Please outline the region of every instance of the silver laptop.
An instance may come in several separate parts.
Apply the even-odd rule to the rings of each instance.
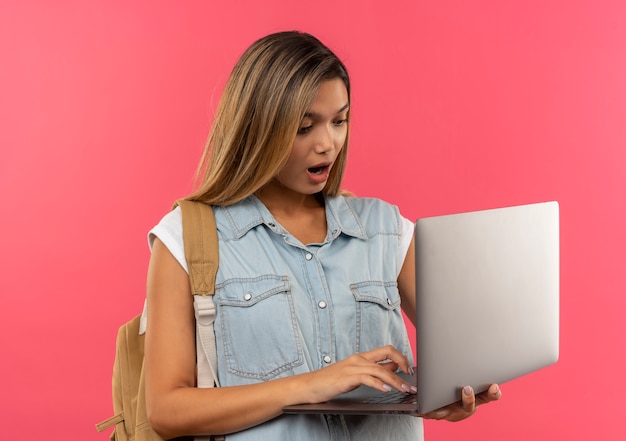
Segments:
[[[486,390],[491,383],[501,384],[554,363],[559,359],[559,209],[557,201],[419,219],[416,223],[415,231],[417,317],[417,357],[416,376],[406,380],[417,386],[417,395],[382,393],[365,386],[321,404],[289,406],[283,410],[288,413],[372,414],[426,413],[460,400],[462,386],[470,385],[478,393]]]

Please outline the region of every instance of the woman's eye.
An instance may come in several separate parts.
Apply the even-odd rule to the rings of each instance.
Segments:
[[[297,133],[300,134],[305,134],[309,132],[312,128],[312,127],[310,124],[309,126],[301,127],[299,128]]]
[[[347,119],[342,119],[341,120],[337,120],[333,123],[335,124],[333,125],[340,126],[346,123],[347,121]]]

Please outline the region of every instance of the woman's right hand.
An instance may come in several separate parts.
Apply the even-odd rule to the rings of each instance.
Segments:
[[[411,376],[413,369],[405,356],[392,346],[388,345],[369,351],[352,355],[345,359],[321,369],[302,376],[303,380],[307,382],[306,386],[302,390],[304,395],[298,399],[299,403],[308,403],[313,404],[327,401],[336,396],[353,390],[362,385],[368,386],[381,391],[390,391],[394,389],[406,393],[416,393],[416,388],[394,373],[398,368]]]

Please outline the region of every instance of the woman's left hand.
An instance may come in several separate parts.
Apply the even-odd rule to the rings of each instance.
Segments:
[[[489,402],[499,400],[502,394],[497,384],[492,384],[487,391],[475,395],[473,390],[469,385],[462,389],[462,397],[461,401],[452,404],[420,416],[427,419],[444,420],[455,422],[463,420],[473,415],[478,406]]]

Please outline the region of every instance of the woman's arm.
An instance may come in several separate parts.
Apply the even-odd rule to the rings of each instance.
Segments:
[[[148,272],[147,288],[148,304],[148,322],[145,345],[146,398],[149,418],[155,430],[165,438],[194,433],[223,433],[227,431],[239,430],[276,416],[288,400],[288,391],[278,384],[262,384],[257,387],[234,388],[225,395],[225,389],[198,389],[194,387],[196,371],[195,325],[192,297],[187,274],[161,242],[155,239]],[[238,394],[246,394],[246,399],[238,399]]]
[[[157,433],[166,439],[184,435],[207,434],[226,434],[252,427],[280,415],[284,407],[292,404],[321,402],[364,384],[382,390],[387,390],[389,385],[400,391],[404,390],[402,380],[393,373],[399,366],[405,373],[410,370],[405,357],[392,347],[385,347],[353,356],[318,371],[245,386],[225,387],[202,389],[195,387],[196,364],[195,347],[195,323],[192,298],[187,274],[160,240],[155,239],[147,277],[148,321],[145,344],[146,401],[150,422]],[[377,362],[388,359],[394,363],[381,364]]]
[[[416,325],[416,289],[415,266],[415,250],[414,237],[411,241],[404,260],[398,279],[398,287],[401,298],[401,305],[404,312],[415,327]]]

